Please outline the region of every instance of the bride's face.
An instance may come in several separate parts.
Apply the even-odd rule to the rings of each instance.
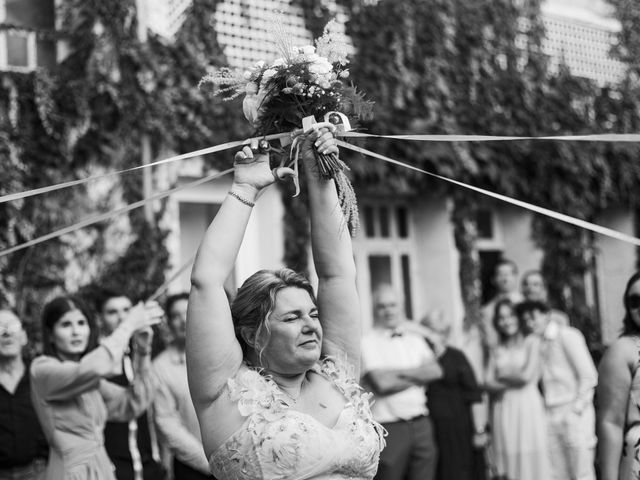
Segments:
[[[303,373],[314,365],[320,358],[322,343],[322,330],[319,319],[317,307],[306,290],[295,287],[286,287],[276,294],[275,309],[267,320],[270,333],[267,345],[263,351],[263,362],[268,369],[274,372],[285,374],[292,374]]]

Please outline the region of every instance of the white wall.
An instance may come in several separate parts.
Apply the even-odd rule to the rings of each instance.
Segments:
[[[517,264],[520,275],[528,270],[540,268],[543,254],[541,250],[537,248],[532,238],[532,229],[531,225],[532,217],[531,213],[523,209],[506,205],[497,210],[498,221],[502,239],[505,257],[512,260]]]
[[[440,309],[443,313],[445,318],[452,323],[452,343],[458,343],[461,337],[463,316],[459,279],[459,257],[454,238],[452,225],[450,221],[450,206],[447,200],[443,198],[420,197],[414,204],[413,216],[415,228],[416,250],[416,258],[414,274],[415,283],[414,288],[416,319],[433,309]]]
[[[210,220],[205,218],[206,204],[218,205],[223,202],[230,187],[231,179],[228,175],[194,188],[190,188],[176,193],[168,206],[168,218],[167,225],[171,231],[167,242],[172,268],[170,275],[183,265],[194,255]],[[233,274],[231,289],[237,288],[249,275],[262,268],[278,268],[282,266],[284,239],[282,225],[283,208],[280,199],[280,192],[273,186],[264,191],[254,207],[238,257]],[[190,286],[189,278],[191,270],[190,266],[172,282],[169,288],[170,293],[188,291]],[[179,211],[181,204],[183,212],[182,218]]]
[[[598,234],[596,238],[597,254],[597,267],[598,287],[600,294],[600,311],[602,322],[602,334],[605,345],[610,343],[619,335],[624,314],[624,309],[622,303],[622,296],[627,281],[636,269],[636,248],[630,244],[604,236]],[[634,223],[631,213],[618,209],[608,211],[599,218],[597,224],[634,236]]]

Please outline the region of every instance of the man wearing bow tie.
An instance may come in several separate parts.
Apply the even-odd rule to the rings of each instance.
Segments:
[[[363,384],[375,394],[375,401],[372,406],[373,417],[384,426],[388,433],[386,448],[382,451],[376,480],[429,480],[434,479],[437,455],[432,426],[426,405],[426,384],[443,376],[435,354],[428,347],[422,336],[403,327],[407,320],[401,312],[400,297],[391,285],[384,284],[377,287],[374,293],[374,328],[362,340],[362,362]]]

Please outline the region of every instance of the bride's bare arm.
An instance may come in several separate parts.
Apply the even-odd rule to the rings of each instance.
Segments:
[[[254,154],[248,146],[236,154],[235,161],[234,181],[230,191],[204,236],[197,254],[191,276],[191,288],[188,306],[187,323],[187,366],[189,385],[193,402],[199,414],[219,396],[227,380],[237,372],[242,362],[242,349],[235,336],[228,300],[224,291],[223,284],[231,272],[241,245],[254,203],[260,190],[275,181],[269,167],[269,156]]]
[[[347,361],[352,367],[355,378],[359,379],[361,329],[359,297],[356,288],[356,273],[351,240],[344,216],[339,205],[335,184],[332,180],[323,180],[319,178],[313,155],[314,148],[321,153],[339,153],[334,137],[328,128],[322,128],[316,132],[309,134],[301,150],[305,164],[310,203],[312,248],[315,267],[319,279],[318,294],[318,306],[324,334],[323,347],[323,354],[339,357],[346,355]]]

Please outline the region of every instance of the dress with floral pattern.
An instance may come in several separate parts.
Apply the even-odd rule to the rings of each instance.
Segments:
[[[237,376],[228,381],[228,390],[232,400],[237,402],[240,413],[246,419],[243,425],[213,453],[210,459],[210,469],[215,477],[227,480],[243,480],[372,479],[376,473],[380,451],[385,445],[383,428],[373,420],[369,406],[370,394],[364,393],[358,384],[349,378],[344,368],[332,359],[323,359],[314,370],[329,380],[346,398],[347,402],[336,423],[331,429],[311,416],[291,409],[275,382],[254,369],[242,369]]]

